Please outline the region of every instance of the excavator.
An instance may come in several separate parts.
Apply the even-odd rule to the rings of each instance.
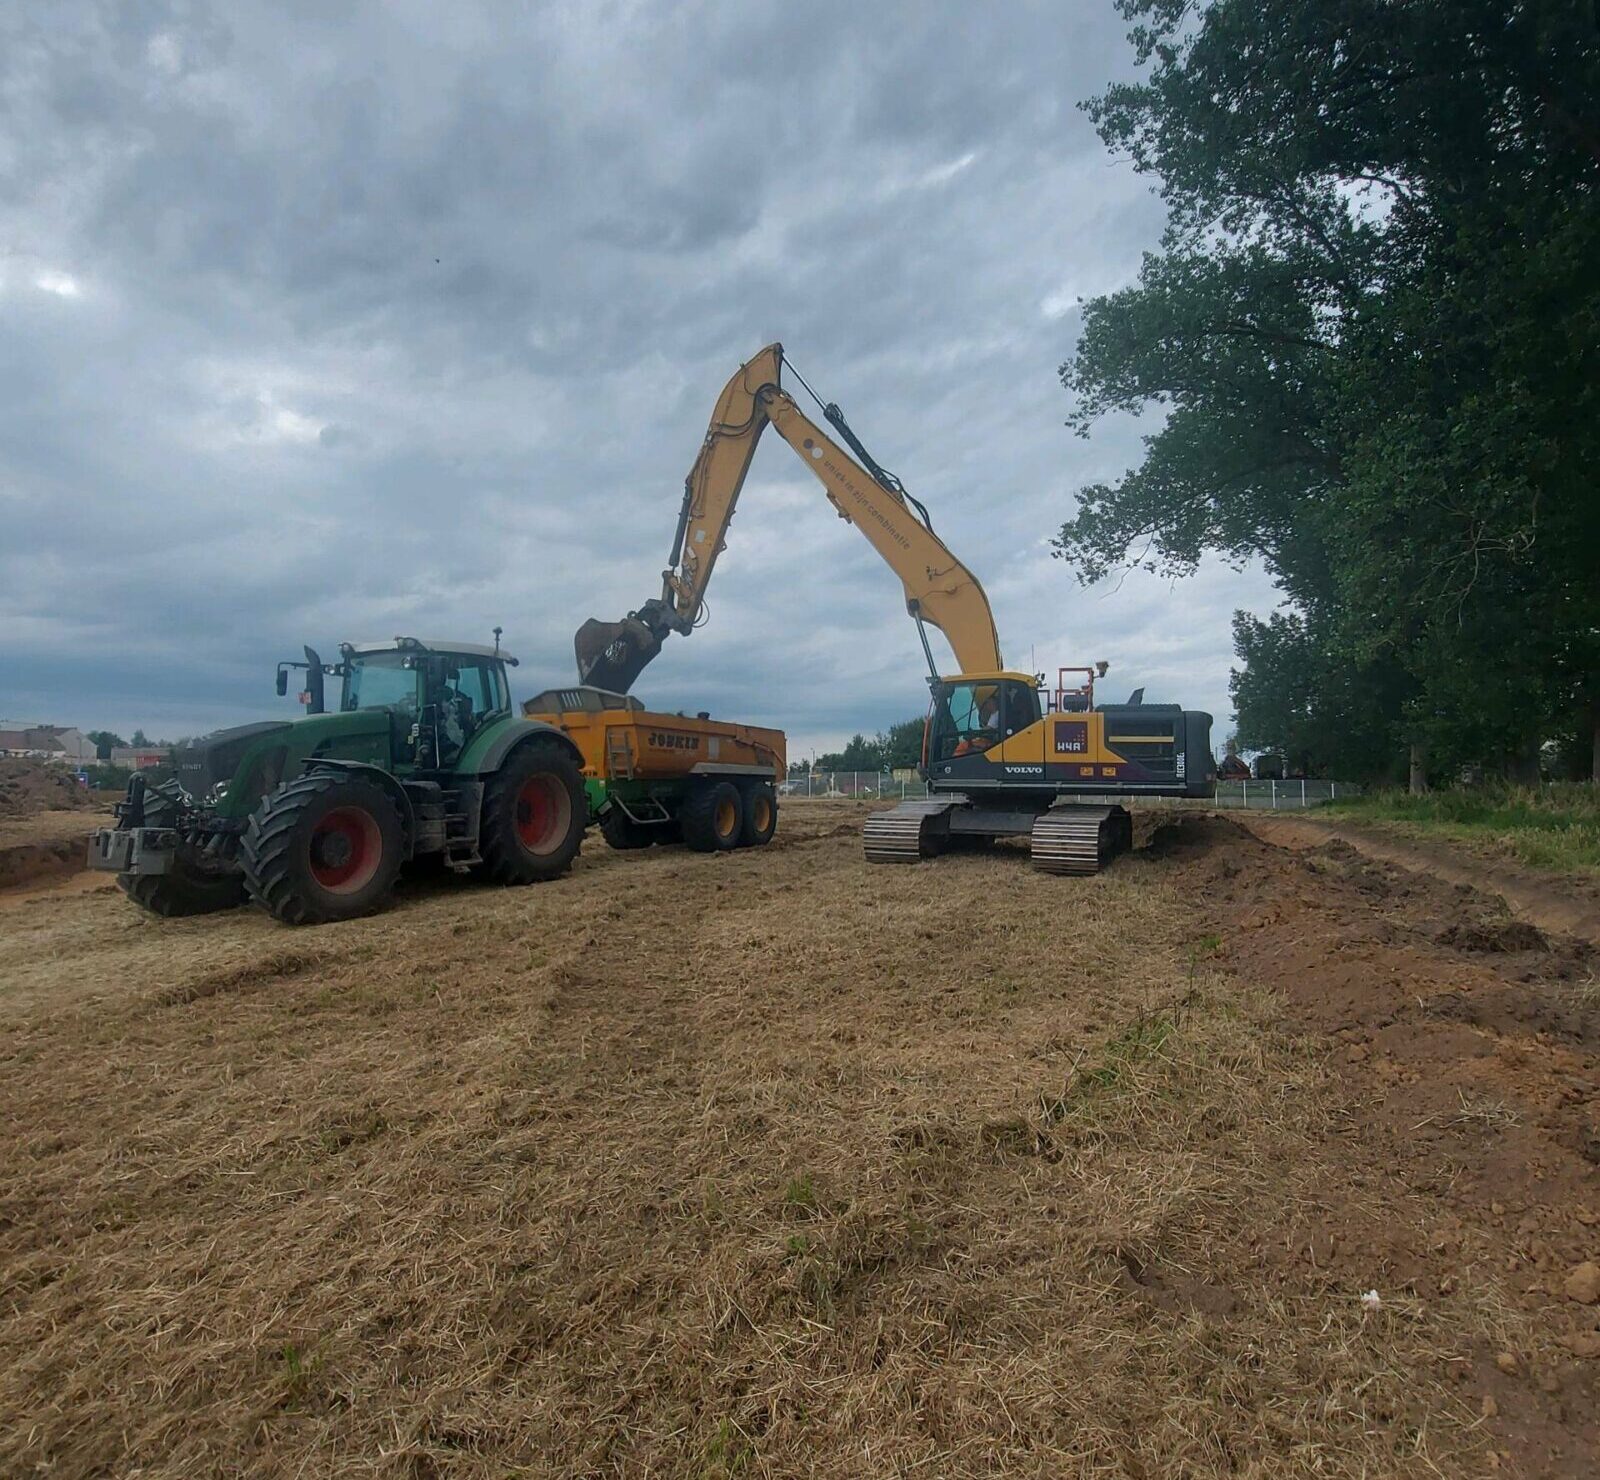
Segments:
[[[742,366],[724,387],[686,484],[662,590],[618,622],[586,621],[574,637],[580,683],[624,695],[673,632],[688,635],[705,620],[706,592],[759,440],[769,424],[811,470],[838,515],[858,528],[899,578],[927,660],[931,701],[924,732],[921,770],[929,795],[869,816],[862,837],[869,862],[909,862],[1008,836],[1029,836],[1034,867],[1054,874],[1093,874],[1132,844],[1131,816],[1119,800],[1133,796],[1205,796],[1214,775],[1209,714],[1143,700],[1142,688],[1125,704],[1096,704],[1093,685],[1106,668],[1059,668],[1056,683],[1005,666],[989,601],[979,581],[936,534],[926,508],[868,452],[835,403],[824,403],[790,363],[789,370],[818,406],[835,437],[824,432],[783,386],[784,348],[775,342]],[[957,673],[940,674],[927,628],[937,628],[955,655]]]

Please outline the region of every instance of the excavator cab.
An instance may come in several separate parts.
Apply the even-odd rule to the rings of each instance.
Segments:
[[[1041,709],[1035,681],[1020,674],[996,674],[940,679],[935,687],[928,725],[927,764],[980,755],[1040,721]]]

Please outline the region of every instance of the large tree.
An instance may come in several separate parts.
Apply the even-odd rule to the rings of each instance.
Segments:
[[[1243,668],[1234,681],[1242,736],[1379,773],[1406,744],[1424,747],[1437,763],[1528,761],[1542,741],[1593,723],[1600,686],[1600,536],[1593,480],[1600,454],[1600,54],[1592,3],[1444,0],[1121,0],[1146,76],[1086,105],[1106,142],[1160,181],[1171,219],[1159,252],[1146,255],[1136,286],[1085,304],[1082,341],[1062,372],[1080,434],[1108,411],[1161,412],[1141,464],[1116,483],[1086,487],[1057,544],[1090,580],[1125,562],[1187,573],[1206,550],[1265,561],[1290,605],[1285,615],[1235,622]]]

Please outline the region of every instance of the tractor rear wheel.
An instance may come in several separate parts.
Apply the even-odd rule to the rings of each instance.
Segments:
[[[244,905],[246,898],[244,884],[239,874],[212,874],[187,861],[181,852],[173,859],[174,867],[168,873],[153,875],[118,874],[117,882],[130,899],[142,908],[164,918],[190,917],[234,908]]]
[[[726,781],[695,784],[681,808],[682,839],[690,850],[704,852],[727,851],[739,846],[744,822],[744,799],[736,785]]]
[[[521,745],[485,788],[479,839],[480,873],[499,883],[519,885],[545,881],[566,873],[580,849],[588,818],[581,771],[564,749],[554,742],[538,740]]]
[[[757,847],[766,845],[774,835],[777,824],[777,804],[775,790],[771,783],[762,782],[746,788],[744,795],[744,814],[740,842],[740,846]]]
[[[370,913],[387,902],[402,863],[403,832],[399,809],[381,785],[363,777],[314,770],[270,793],[251,817],[239,851],[249,898],[284,923],[297,925],[339,921]]]
[[[601,818],[601,831],[606,842],[612,849],[622,851],[646,848],[665,836],[667,829],[667,824],[643,824],[635,821],[613,804]]]

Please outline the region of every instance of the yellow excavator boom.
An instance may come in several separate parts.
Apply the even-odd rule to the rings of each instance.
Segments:
[[[871,472],[813,422],[782,386],[783,346],[773,343],[740,368],[720,394],[701,449],[688,475],[669,567],[663,574],[663,591],[619,623],[586,622],[576,636],[577,659],[582,682],[625,693],[670,632],[690,633],[701,618],[706,591],[760,437],[770,423],[814,474],[839,515],[858,527],[902,582],[907,610],[917,621],[942,631],[963,673],[993,673],[1004,668],[991,608],[980,583],[935,534],[925,514],[891,476],[870,459],[834,405],[825,408],[825,417],[872,468]],[[936,667],[924,633],[930,668]]]

